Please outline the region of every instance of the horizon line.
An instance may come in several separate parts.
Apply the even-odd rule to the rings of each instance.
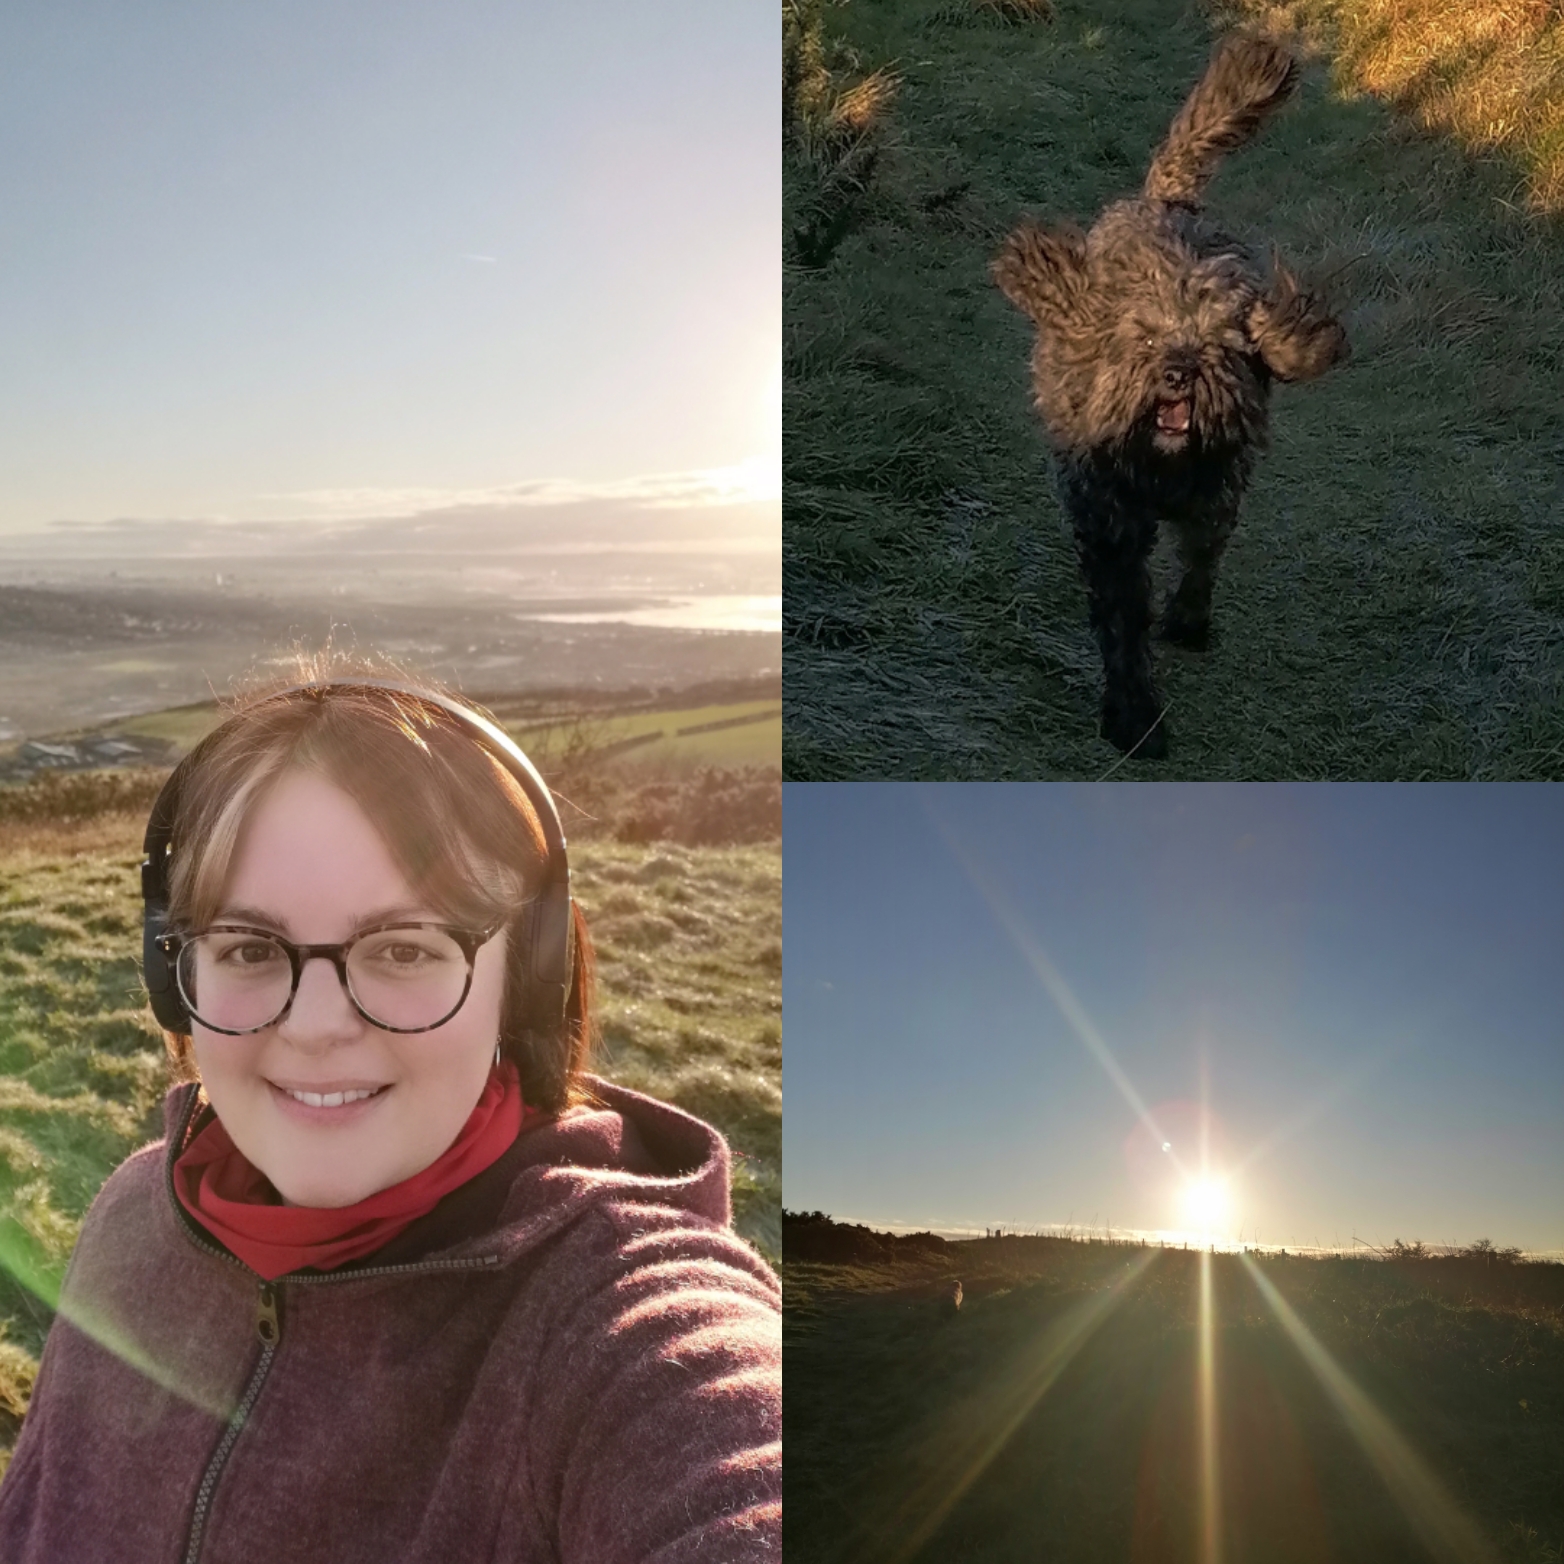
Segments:
[[[1182,1229],[1129,1229],[1102,1224],[1089,1225],[1070,1222],[974,1224],[969,1222],[919,1223],[877,1221],[822,1213],[835,1224],[862,1226],[876,1232],[898,1237],[922,1233],[955,1241],[978,1240],[996,1231],[1007,1237],[1049,1238],[1083,1242],[1106,1239],[1142,1243],[1185,1243],[1201,1249],[1213,1244],[1218,1252],[1250,1252],[1329,1256],[1380,1256],[1390,1253],[1389,1245],[1376,1245],[1360,1238],[1348,1246],[1299,1243],[1272,1243]],[[1564,1261],[1564,1248],[1538,1250],[1516,1245],[1523,1260]],[[1408,1242],[1446,1253],[1429,1255],[1437,1259],[1470,1248],[1470,1244],[1437,1243],[1415,1238]],[[784,1214],[796,1217],[805,1213],[788,1209]]]

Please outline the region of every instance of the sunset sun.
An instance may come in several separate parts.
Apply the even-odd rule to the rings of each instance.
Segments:
[[[1225,1181],[1219,1178],[1209,1177],[1192,1181],[1183,1191],[1182,1204],[1184,1217],[1194,1228],[1203,1231],[1219,1228],[1226,1222],[1230,1207],[1229,1194]]]

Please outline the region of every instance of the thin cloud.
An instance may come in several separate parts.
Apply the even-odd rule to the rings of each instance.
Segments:
[[[257,504],[300,519],[345,520],[422,514],[437,511],[527,506],[556,506],[611,500],[651,508],[685,508],[779,498],[779,475],[773,484],[769,461],[755,460],[731,466],[591,482],[565,479],[543,480],[481,488],[371,487],[336,488],[257,496]]]
[[[469,261],[487,264],[499,264],[499,258],[491,255],[474,253],[462,253],[460,258]]]
[[[92,520],[59,518],[32,528],[0,527],[0,546],[36,547],[52,537],[111,534],[157,526],[219,528],[232,533],[250,531],[261,537],[269,529],[292,523],[323,527],[447,517],[453,512],[468,512],[476,521],[483,513],[607,504],[619,509],[691,513],[730,505],[779,505],[781,494],[780,457],[759,456],[735,465],[596,481],[548,479],[485,487],[361,486],[260,494],[204,512],[151,517],[123,516]]]

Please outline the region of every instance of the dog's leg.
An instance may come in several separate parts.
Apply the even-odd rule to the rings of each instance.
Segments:
[[[1175,545],[1183,572],[1179,584],[1166,604],[1158,631],[1165,640],[1192,650],[1203,651],[1209,646],[1212,595],[1220,558],[1236,526],[1240,494],[1236,492],[1224,493],[1218,503],[1197,515],[1174,519]]]
[[[1163,708],[1153,682],[1151,637],[1152,591],[1149,563],[1155,536],[1155,517],[1091,479],[1089,475],[1065,471],[1060,476],[1060,492],[1071,526],[1087,593],[1090,622],[1102,654],[1105,674],[1101,734],[1123,752],[1134,749],[1136,758],[1159,759],[1166,755],[1168,738],[1166,724],[1157,722]]]

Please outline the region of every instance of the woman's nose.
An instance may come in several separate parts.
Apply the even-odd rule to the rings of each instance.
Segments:
[[[357,1034],[364,1024],[350,1001],[333,963],[325,957],[312,957],[304,961],[292,1003],[277,1030],[294,1044],[330,1043],[340,1038]]]

